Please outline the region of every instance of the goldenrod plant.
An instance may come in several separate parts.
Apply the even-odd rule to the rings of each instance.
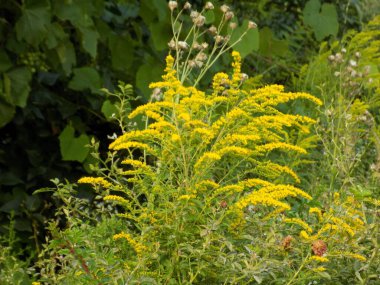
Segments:
[[[133,110],[127,118],[144,121],[143,128],[130,128],[110,143],[107,160],[102,162],[98,154],[99,163],[93,169],[98,171],[99,177],[82,177],[77,183],[92,185],[106,203],[114,204],[111,218],[103,217],[95,227],[84,223],[55,234],[55,239],[50,245],[50,250],[61,244],[62,268],[56,281],[83,284],[306,284],[323,280],[324,284],[335,284],[338,267],[329,266],[341,259],[350,264],[361,264],[367,260],[357,239],[367,222],[360,207],[351,196],[344,201],[337,195],[333,206],[329,209],[308,206],[313,196],[298,187],[300,178],[284,161],[290,162],[295,155],[308,155],[305,149],[290,142],[289,131],[308,134],[315,120],[307,116],[283,113],[278,106],[294,100],[305,100],[319,107],[322,101],[305,92],[287,92],[282,85],[271,85],[249,90],[244,88],[244,82],[247,77],[242,71],[240,52],[233,51],[234,42],[227,45],[228,35],[221,36],[222,28],[235,16],[226,4],[221,7],[222,16],[219,28],[205,27],[203,12],[215,8],[209,1],[201,12],[193,11],[189,2],[179,9],[177,1],[169,1],[172,18],[174,37],[169,43],[171,51],[166,58],[166,69],[161,81],[149,84],[153,91],[151,101]],[[211,85],[206,91],[199,88],[199,82],[219,56],[231,50],[232,71],[214,73]],[[184,13],[190,13],[193,23],[189,33],[182,38],[180,19]],[[213,41],[209,44],[201,43],[196,45],[201,28],[213,34]],[[40,282],[48,282],[53,268],[47,265],[48,269],[41,275]],[[291,207],[296,203],[309,208],[309,213],[298,212]],[[254,22],[250,22],[246,30],[256,28]],[[210,52],[205,51],[207,46],[213,46]]]

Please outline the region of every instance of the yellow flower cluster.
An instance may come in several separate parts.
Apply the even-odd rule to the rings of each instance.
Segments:
[[[128,242],[130,244],[137,254],[137,255],[141,255],[143,252],[147,250],[147,247],[143,245],[135,240],[133,238],[130,234],[122,232],[118,234],[116,234],[112,237],[115,241],[121,239],[126,239]]]
[[[100,185],[104,187],[104,188],[108,188],[112,186],[112,184],[103,178],[101,177],[83,177],[78,180],[78,183],[85,184],[92,184],[93,186]]]
[[[307,223],[302,220],[298,218],[286,218],[282,220],[286,223],[296,224],[300,226],[305,230],[310,233],[314,232],[313,231],[313,230]]]
[[[117,195],[108,195],[103,198],[104,201],[112,201],[117,202],[117,203],[126,205],[129,204],[129,201],[122,197]]]
[[[325,257],[321,256],[314,255],[309,258],[310,261],[325,262],[329,262],[329,259]]]

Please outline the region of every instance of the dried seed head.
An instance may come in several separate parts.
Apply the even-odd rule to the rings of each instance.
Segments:
[[[335,71],[334,74],[335,77],[337,77],[341,74],[340,73],[339,71]]]
[[[200,50],[202,47],[198,42],[194,42],[192,46],[192,48],[196,50]]]
[[[224,38],[224,42],[228,42],[230,40],[231,36],[230,35],[226,35]]]
[[[195,61],[196,64],[198,68],[201,68],[203,66],[203,62],[201,61]]]
[[[172,11],[178,7],[178,5],[177,1],[169,1],[168,4],[169,9]]]
[[[219,35],[218,35],[214,37],[216,38],[215,39],[216,43],[219,43],[223,41],[224,40],[223,36]]]
[[[325,242],[321,240],[317,240],[313,242],[312,246],[312,250],[315,255],[320,256],[324,255],[327,251],[327,246]]]
[[[184,9],[186,10],[191,9],[191,4],[188,2],[187,1],[184,5]]]
[[[178,46],[180,49],[187,50],[189,46],[185,41],[179,41],[178,44]]]
[[[209,45],[207,45],[209,44],[205,42],[201,44],[202,49],[207,49]]]
[[[357,66],[357,62],[356,61],[351,59],[350,61],[349,59],[349,64],[354,67]]]
[[[191,10],[190,16],[193,20],[194,19],[198,17],[199,16],[199,12],[198,12],[194,10],[192,12]]]
[[[343,54],[347,52],[346,48],[342,48],[341,51]]]
[[[228,203],[224,200],[223,199],[220,203],[220,207],[222,208],[226,208],[228,205]]]
[[[241,76],[241,81],[243,82],[247,80],[248,80],[249,76],[245,73],[242,73]]]
[[[335,60],[335,56],[333,55],[329,55],[328,58],[330,61],[334,61]]]
[[[189,60],[188,64],[190,68],[195,68],[197,66],[194,60]]]
[[[207,60],[207,55],[205,53],[201,52],[197,54],[195,60],[198,61],[203,61]]]
[[[362,57],[361,56],[360,52],[355,52],[355,56],[358,58]]]
[[[237,27],[237,23],[235,22],[231,22],[229,25],[229,27],[233,30]]]
[[[160,88],[155,88],[152,93],[151,98],[157,101],[161,100],[161,98],[162,92]]]
[[[176,45],[174,40],[173,39],[168,43],[168,47],[173,50],[176,48]]]
[[[335,60],[338,62],[342,62],[343,61],[343,57],[341,53],[337,53],[335,56]]]
[[[289,250],[291,247],[291,243],[293,239],[292,236],[289,235],[287,236],[281,241],[281,245],[284,250]]]
[[[206,20],[204,16],[200,15],[199,16],[193,19],[194,24],[198,27],[202,27],[204,25],[205,21]]]
[[[210,2],[207,2],[205,5],[205,9],[208,10],[210,10],[214,9],[214,5]]]
[[[225,13],[225,16],[226,20],[230,20],[234,17],[234,13],[231,11],[229,11]]]
[[[208,30],[211,34],[216,34],[217,32],[217,28],[215,26],[211,26]]]
[[[248,24],[248,28],[251,29],[256,29],[257,28],[257,24],[255,22],[251,21],[249,21]]]
[[[223,13],[225,13],[229,11],[230,9],[230,7],[224,4],[224,5],[221,6],[220,9]]]

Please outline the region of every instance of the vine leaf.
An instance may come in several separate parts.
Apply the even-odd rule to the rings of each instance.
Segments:
[[[304,19],[304,23],[310,26],[313,30],[315,34],[316,40],[320,41],[330,35],[335,36],[337,35],[339,29],[339,25],[337,12],[335,6],[331,4],[326,3],[321,6],[320,0],[311,0],[307,2],[303,11]]]
[[[70,82],[69,83],[69,88],[74,90],[81,91],[86,90],[84,89],[89,89],[94,93],[100,93],[99,89],[100,89],[102,84],[101,79],[98,73],[94,68],[88,67],[83,67],[81,68],[77,68],[73,70],[74,76]]]
[[[43,1],[25,1],[25,3],[22,7],[22,14],[15,26],[17,39],[20,41],[24,40],[31,45],[36,46],[42,42],[47,34],[48,28],[51,18],[50,7],[49,2]]]
[[[61,155],[63,160],[68,161],[74,161],[83,162],[89,154],[90,149],[86,145],[90,144],[90,139],[86,134],[82,134],[78,137],[75,137],[75,130],[71,125],[67,125],[64,129],[59,136],[60,146]]]

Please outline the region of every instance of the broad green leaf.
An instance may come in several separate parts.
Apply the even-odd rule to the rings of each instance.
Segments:
[[[61,25],[57,23],[52,23],[48,28],[48,34],[45,42],[48,49],[52,49],[56,47],[62,41],[67,39],[69,37],[68,36],[64,31]]]
[[[206,19],[205,22],[206,24],[210,24],[214,22],[215,20],[215,14],[213,10],[209,10],[205,12],[204,15]]]
[[[63,160],[68,161],[74,161],[83,162],[89,154],[90,149],[85,145],[88,145],[90,141],[89,137],[85,134],[81,134],[78,138],[74,136],[75,132],[74,128],[70,125],[67,125],[65,129],[61,133],[59,137],[60,145],[60,149]]]
[[[67,76],[68,75],[71,74],[72,68],[76,63],[76,56],[73,44],[69,41],[67,41],[61,45],[56,48],[56,51],[63,70]]]
[[[101,79],[96,69],[95,69],[91,67],[84,67],[80,68],[77,68],[73,70],[74,75],[73,77],[69,83],[69,88],[74,90],[81,91],[88,89],[89,89],[94,93],[100,93],[99,89],[100,89],[102,84]]]
[[[148,59],[145,64],[141,65],[137,72],[136,77],[136,87],[140,89],[141,93],[142,93],[143,99],[146,103],[149,100],[152,90],[149,89],[149,85],[151,82],[155,82],[160,80],[163,72],[163,68],[162,64],[158,63],[152,58],[148,58]]]
[[[261,54],[268,57],[271,56],[285,56],[288,51],[288,42],[285,40],[280,40],[276,39],[271,29],[267,27],[263,27],[265,28],[260,29],[260,46],[259,50],[260,54]]]
[[[157,23],[152,23],[149,27],[151,34],[150,33],[155,48],[159,51],[163,50],[168,48],[168,42],[170,41],[172,33],[171,28],[169,22],[161,22]]]
[[[0,98],[0,128],[1,128],[11,121],[15,113],[15,106],[10,105],[9,103],[5,102]]]
[[[7,54],[4,50],[0,50],[0,72],[4,72],[8,70],[11,66],[12,68],[12,63]]]
[[[109,48],[111,53],[111,57],[112,67],[117,70],[124,70],[128,69],[131,65],[133,61],[133,53],[134,51],[132,43],[132,39],[128,36],[118,36],[113,34],[109,36]]]
[[[169,16],[170,16],[168,7],[167,6],[167,1],[165,0],[156,0],[152,1],[149,2],[151,2],[150,4],[154,10],[158,15],[158,19],[160,23],[161,22],[167,20]]]
[[[259,34],[258,29],[250,29],[246,34],[233,48],[235,50],[239,52],[243,58],[254,51],[257,51],[259,48]],[[238,41],[239,39],[247,29],[248,25],[248,20],[245,20],[242,24],[242,25],[236,28],[231,36],[230,43],[231,45]]]
[[[64,21],[70,21],[72,25],[73,25],[78,29],[94,27],[94,24],[88,11],[89,7],[82,4],[92,3],[88,1],[54,1],[53,5],[53,11],[55,15],[59,18]]]
[[[24,67],[20,68],[17,68],[10,71],[6,73],[10,80],[11,97],[14,105],[24,108],[26,105],[30,90],[31,90],[30,86],[30,82],[32,78],[32,74],[28,68]]]
[[[339,25],[337,12],[334,4],[330,4],[326,3],[321,6],[320,0],[311,0],[307,2],[303,11],[304,19],[304,23],[310,26],[313,30],[315,34],[316,40],[320,41],[330,35],[335,36],[337,35],[339,29]]]
[[[99,35],[97,31],[93,29],[81,29],[81,43],[84,50],[86,51],[90,54],[92,58],[95,58],[97,54],[97,47]]]
[[[101,110],[104,115],[107,119],[108,120],[112,120],[112,115],[117,113],[118,111],[117,107],[109,100],[105,100],[103,103]]]
[[[25,3],[21,9],[22,14],[17,22],[15,28],[18,41],[24,40],[30,44],[36,46],[41,43],[47,34],[48,26],[50,23],[51,16],[50,11],[50,5],[48,1],[25,1]]]

